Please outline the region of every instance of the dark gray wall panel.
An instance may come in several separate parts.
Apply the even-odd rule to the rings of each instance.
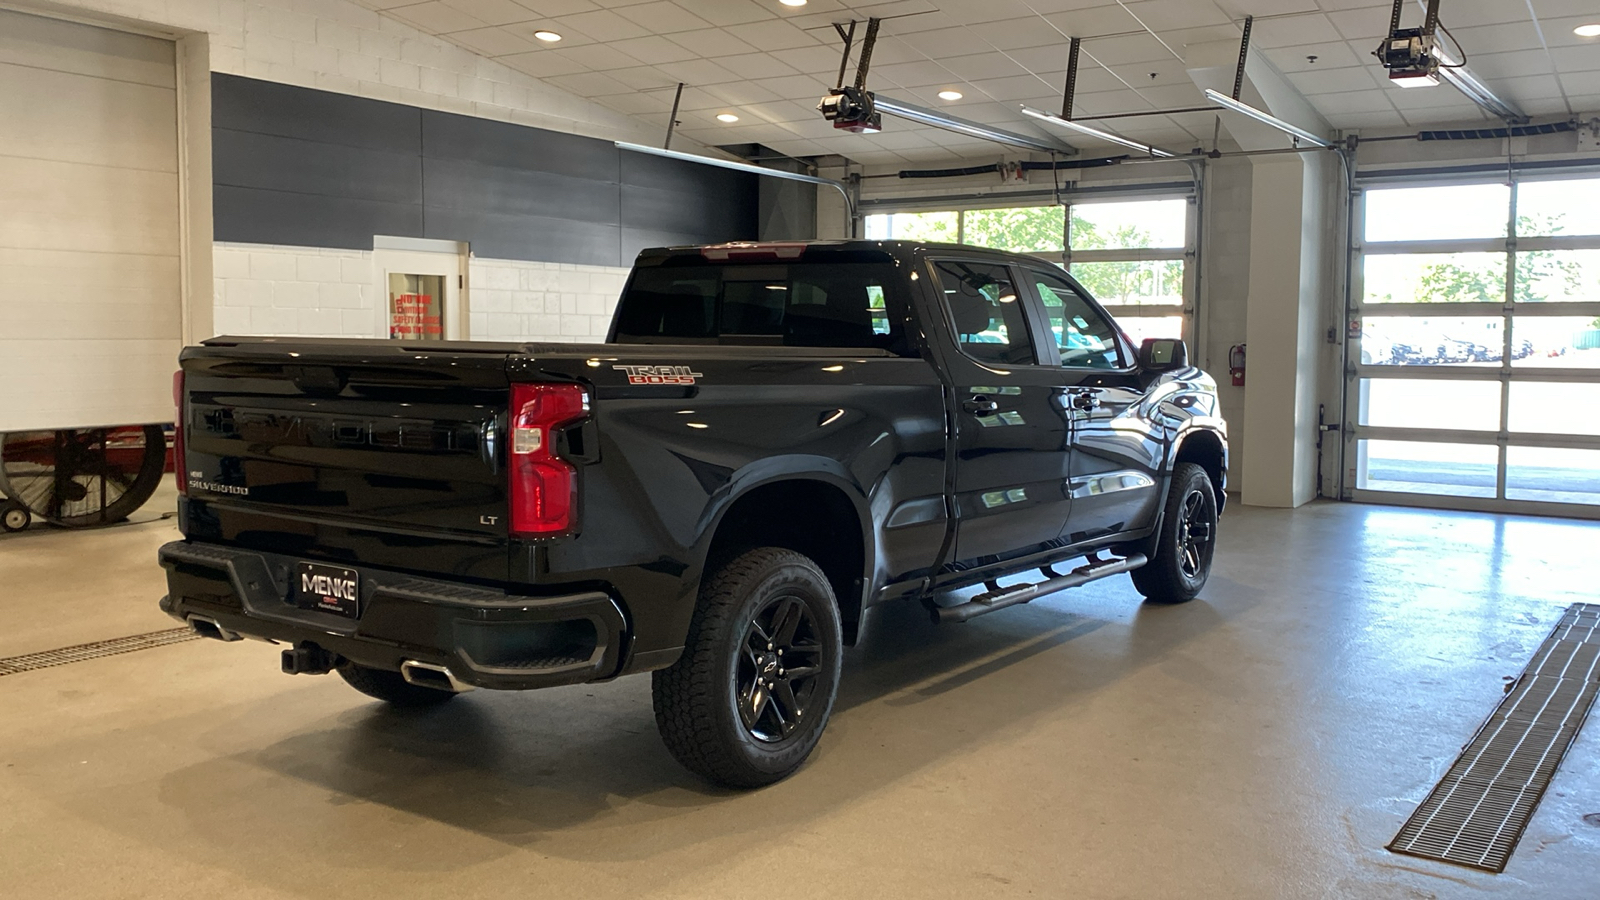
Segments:
[[[609,141],[484,119],[434,111],[423,111],[423,145],[425,155],[431,158],[463,160],[512,169],[549,172],[600,182],[616,183],[619,179],[619,150]]]
[[[428,208],[424,238],[467,241],[473,253],[481,257],[612,266],[622,265],[619,249],[619,227],[613,224],[588,223],[564,219],[524,216],[506,216],[448,209]]]
[[[213,154],[230,162],[225,172],[216,173],[214,183],[219,184],[415,205],[423,204],[423,162],[417,155],[311,142],[299,139],[263,134],[213,129]]]
[[[628,265],[643,246],[754,239],[757,233],[757,176],[618,150],[611,142],[512,124],[213,73],[213,161],[216,240],[369,249],[375,234],[465,241],[478,256],[593,265]]]
[[[280,135],[318,142],[420,154],[423,110],[414,107],[218,73],[212,75],[212,128]]]
[[[424,177],[427,190],[426,204],[430,207],[481,211],[485,214],[561,218],[616,225],[621,215],[618,185],[538,171],[521,170],[450,159],[426,158],[424,162]]]
[[[291,244],[303,246],[371,250],[373,234],[423,237],[422,206],[311,194],[216,185],[214,189],[214,231],[216,240],[249,243]]]

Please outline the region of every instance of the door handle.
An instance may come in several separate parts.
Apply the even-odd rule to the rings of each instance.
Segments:
[[[980,416],[987,416],[994,415],[999,409],[999,403],[983,395],[975,395],[963,402],[963,408],[970,413]]]
[[[1100,389],[1096,388],[1081,389],[1070,392],[1070,404],[1073,409],[1086,412],[1101,408]]]

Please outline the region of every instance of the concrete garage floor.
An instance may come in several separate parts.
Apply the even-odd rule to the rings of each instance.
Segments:
[[[1568,603],[1594,600],[1597,524],[1324,503],[1293,512],[1233,507],[1225,517],[1217,569],[1203,598],[1180,608],[1143,607],[1121,577],[961,625],[934,628],[915,607],[880,609],[847,661],[841,706],[815,758],[792,780],[752,795],[710,790],[675,766],[655,737],[646,678],[520,695],[477,692],[429,714],[389,712],[333,679],[280,676],[274,647],[192,642],[0,678],[0,894],[17,897],[874,897],[1594,897],[1600,894],[1600,829],[1581,818],[1600,811],[1600,728],[1592,724],[1573,749],[1503,876],[1388,854],[1382,848],[1497,700]],[[170,521],[75,533],[41,531],[0,539],[1,657],[172,626],[154,607],[163,587],[153,550],[175,533]]]

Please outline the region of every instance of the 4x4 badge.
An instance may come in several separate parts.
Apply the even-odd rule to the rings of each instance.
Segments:
[[[704,377],[701,373],[695,372],[688,366],[653,366],[631,365],[613,365],[614,369],[627,373],[629,385],[695,385],[697,378]]]

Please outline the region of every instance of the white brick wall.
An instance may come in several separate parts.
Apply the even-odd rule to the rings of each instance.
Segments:
[[[374,274],[372,252],[221,242],[214,244],[215,330],[218,334],[375,338],[385,305]],[[468,329],[470,340],[603,342],[629,270],[624,268],[473,258],[469,261],[467,287]]]
[[[211,69],[221,72],[608,139],[656,142],[659,129],[585,99],[346,0],[58,0],[55,6],[87,15],[144,22],[160,29],[208,33]],[[704,149],[683,138],[684,150]]]

